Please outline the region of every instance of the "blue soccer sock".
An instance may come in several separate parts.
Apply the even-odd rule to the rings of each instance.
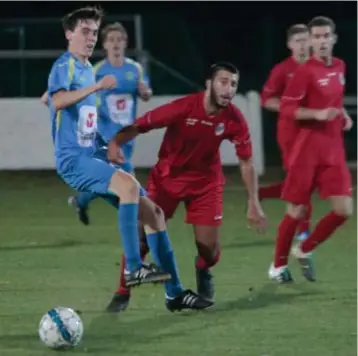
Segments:
[[[125,203],[119,205],[118,214],[118,221],[120,233],[121,235],[124,253],[126,260],[126,267],[130,272],[134,272],[138,270],[142,263],[140,255],[139,239],[138,230],[138,204],[134,203]]]
[[[91,201],[98,197],[99,196],[95,193],[87,192],[80,192],[76,197],[76,199],[77,203],[80,208],[87,208],[90,202]]]
[[[171,298],[175,298],[183,291],[183,287],[180,280],[178,270],[175,259],[174,253],[172,249],[171,245],[167,231],[160,231],[160,232],[148,234],[147,236],[147,242],[154,261],[161,269],[171,275],[171,280],[166,281],[164,285],[167,297]]]

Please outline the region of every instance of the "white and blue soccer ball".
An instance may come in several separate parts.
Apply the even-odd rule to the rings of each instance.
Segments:
[[[82,320],[76,312],[70,308],[62,307],[58,307],[48,311],[42,318],[39,325],[39,335],[41,340],[47,347],[55,349],[62,349],[75,347],[81,342],[84,330]]]

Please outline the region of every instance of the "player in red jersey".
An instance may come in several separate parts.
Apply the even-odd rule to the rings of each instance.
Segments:
[[[335,25],[331,19],[324,17],[316,17],[308,24],[313,52],[313,56],[304,64],[297,69],[293,77],[288,84],[281,99],[281,112],[289,117],[298,124],[299,130],[288,159],[288,170],[282,193],[282,199],[288,202],[286,214],[278,227],[278,233],[274,261],[269,270],[269,277],[281,283],[293,281],[292,277],[287,267],[289,253],[294,235],[301,218],[314,190],[318,190],[321,198],[329,200],[332,210],[318,222],[313,231],[307,238],[292,249],[292,253],[301,265],[304,277],[310,281],[315,281],[315,276],[311,256],[312,251],[325,240],[352,215],[353,205],[351,196],[352,188],[351,176],[346,163],[343,130],[351,129],[352,121],[343,107],[343,102],[345,79],[345,65],[343,61],[332,56],[333,47],[336,42]]]
[[[223,216],[223,206],[222,195],[224,187],[224,177],[221,166],[219,147],[223,140],[230,140],[235,146],[237,155],[240,160],[240,167],[242,178],[248,192],[248,219],[250,224],[260,232],[266,228],[266,219],[260,205],[257,193],[257,177],[252,159],[252,148],[249,131],[245,119],[239,109],[231,103],[238,87],[239,73],[235,67],[227,63],[219,63],[212,66],[206,85],[206,91],[186,96],[150,111],[136,120],[136,123],[121,130],[108,146],[108,157],[110,161],[117,161],[118,146],[140,134],[156,129],[166,127],[166,132],[158,156],[158,161],[151,171],[147,186],[148,196],[162,208],[167,219],[171,218],[180,202],[184,202],[186,210],[186,222],[193,225],[198,254],[195,262],[198,294],[213,301],[214,293],[213,280],[210,270],[220,259],[219,229]],[[123,292],[127,294],[127,302],[129,299],[128,290]]]
[[[306,24],[295,24],[288,29],[287,34],[287,46],[291,51],[292,55],[276,65],[271,71],[268,79],[264,86],[261,96],[262,106],[271,111],[280,112],[280,99],[287,85],[288,81],[292,78],[293,74],[300,65],[306,62],[310,55],[310,51],[309,30]],[[283,165],[285,172],[287,169],[287,164],[290,148],[297,132],[297,127],[291,119],[279,114],[279,119],[277,125],[277,138],[281,152]],[[283,181],[277,183],[259,188],[259,196],[260,200],[275,198],[279,199],[282,193]],[[298,227],[297,236],[298,240],[304,240],[309,234],[311,215],[311,204],[308,204],[305,215]]]

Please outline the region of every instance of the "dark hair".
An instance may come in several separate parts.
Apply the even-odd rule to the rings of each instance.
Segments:
[[[303,24],[293,24],[295,25],[290,26],[287,31],[287,40],[290,40],[292,36],[293,36],[297,34],[305,33],[309,33],[309,29],[307,25]]]
[[[232,64],[228,62],[218,62],[216,63],[211,65],[208,72],[207,79],[213,79],[218,71],[223,70],[227,71],[233,74],[239,74],[239,70]]]
[[[121,23],[117,22],[114,22],[116,23],[106,25],[102,30],[101,33],[101,39],[103,43],[106,40],[108,33],[113,31],[117,31],[123,34],[125,36],[126,40],[128,36],[125,28]]]
[[[102,9],[97,7],[88,6],[76,10],[70,13],[63,17],[62,22],[63,28],[65,32],[67,30],[74,31],[79,21],[83,20],[87,20],[102,21],[104,14]]]
[[[331,28],[332,32],[335,32],[336,26],[333,20],[327,17],[323,16],[316,16],[318,17],[314,17],[308,24],[308,27],[310,31],[311,31],[313,27],[319,27],[328,26]]]

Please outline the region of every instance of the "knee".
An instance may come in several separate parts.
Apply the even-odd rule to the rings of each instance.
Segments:
[[[344,197],[346,198],[338,199],[334,200],[332,205],[332,209],[334,213],[338,215],[346,218],[350,218],[353,214],[354,210],[353,206],[353,202],[352,198],[348,197]]]
[[[139,197],[139,184],[134,177],[126,173],[122,172],[116,172],[112,178],[111,183],[111,188],[118,196],[121,202],[125,202],[138,201]]]
[[[155,204],[154,211],[155,218],[157,222],[161,225],[165,224],[165,216],[163,211],[159,206]]]
[[[217,243],[209,244],[205,244],[201,242],[197,241],[196,240],[197,250],[198,250],[198,254],[205,262],[208,267],[212,267],[218,263],[220,259],[221,253],[219,245]]]
[[[296,205],[291,203],[287,205],[287,214],[291,217],[297,220],[299,220],[303,218],[306,212],[306,208],[307,209],[304,205]]]

